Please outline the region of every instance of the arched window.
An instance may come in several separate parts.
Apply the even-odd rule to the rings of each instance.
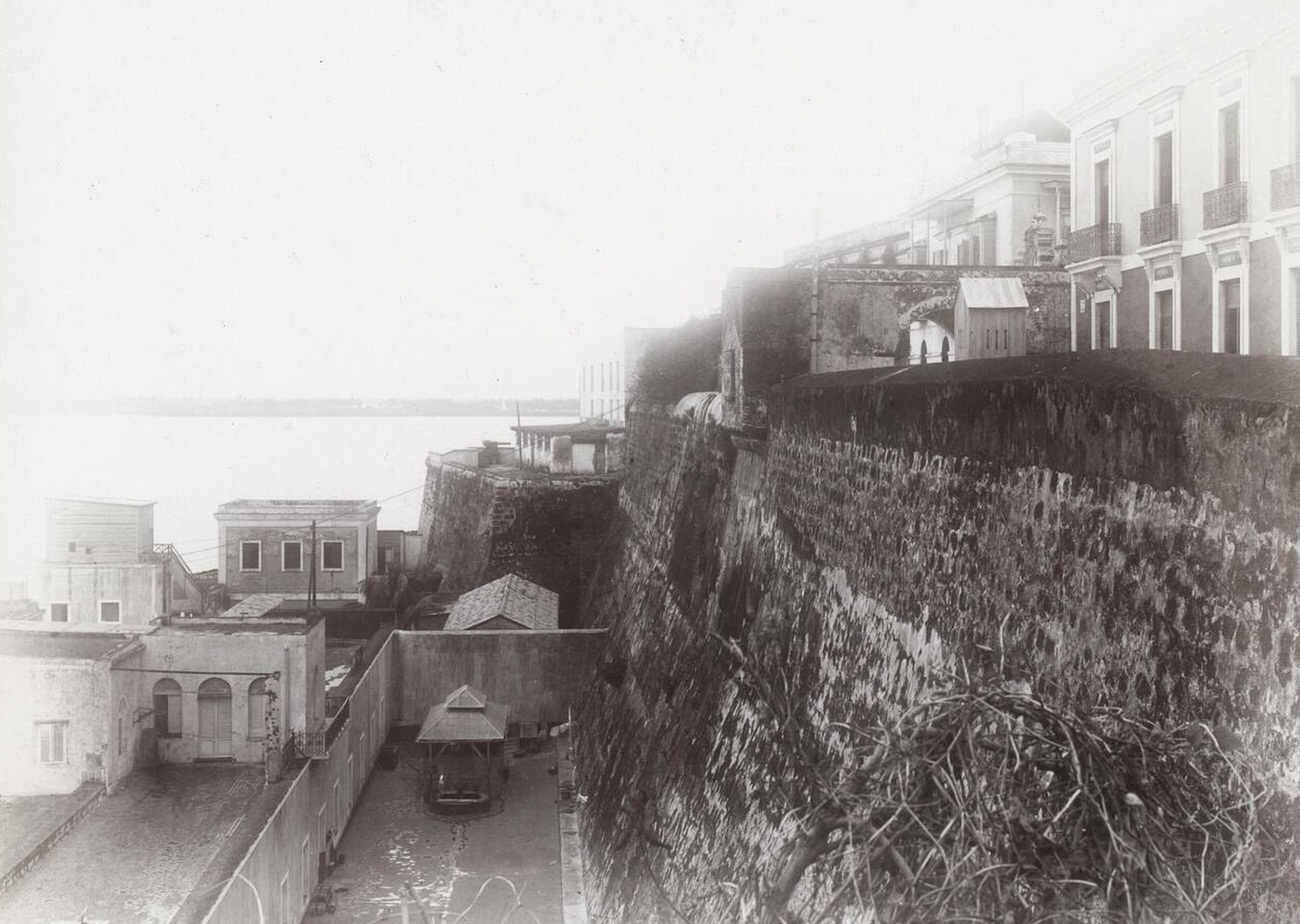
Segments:
[[[948,337],[944,336],[941,345],[941,362],[945,363],[949,361],[949,357],[950,347]]]
[[[265,679],[259,677],[250,684],[248,691],[248,739],[253,740],[259,740],[265,737],[266,729],[266,702]]]
[[[210,678],[202,682],[198,690],[199,734],[199,758],[222,758],[231,756],[231,688],[225,680],[218,678]]]
[[[181,690],[179,684],[174,679],[164,678],[157,681],[153,688],[154,727],[159,738],[176,738],[182,735],[182,723]]]

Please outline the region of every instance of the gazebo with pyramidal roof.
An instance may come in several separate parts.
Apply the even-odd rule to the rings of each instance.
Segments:
[[[424,746],[425,801],[429,808],[444,813],[466,812],[486,808],[492,799],[501,796],[506,768],[505,741],[509,710],[505,704],[489,702],[484,694],[470,685],[461,685],[441,703],[434,705],[427,714],[416,740]]]

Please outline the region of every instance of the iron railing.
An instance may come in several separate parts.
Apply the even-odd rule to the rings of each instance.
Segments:
[[[334,743],[348,724],[350,713],[350,700],[320,729],[298,733],[294,736],[300,752],[309,759],[322,759],[327,758]]]
[[[1144,247],[1176,240],[1180,237],[1178,204],[1165,204],[1141,213],[1140,234],[1140,244]]]
[[[1204,216],[1203,227],[1208,230],[1248,221],[1248,184],[1244,181],[1229,184],[1204,193]]]
[[[1068,262],[1075,263],[1106,256],[1117,256],[1121,254],[1122,238],[1122,226],[1117,223],[1104,223],[1076,230],[1070,234],[1068,246]]]
[[[1272,211],[1279,211],[1300,206],[1300,163],[1291,163],[1275,169],[1271,173],[1271,199],[1270,203]]]

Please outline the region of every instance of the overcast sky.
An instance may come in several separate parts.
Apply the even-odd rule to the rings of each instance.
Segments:
[[[715,309],[728,266],[778,264],[785,249],[811,238],[890,216],[906,207],[920,183],[949,171],[984,127],[1036,107],[1059,108],[1079,84],[1204,14],[1217,0],[1091,0],[778,3],[725,0],[674,2],[357,2],[0,2],[0,407],[34,395],[359,396],[569,396],[587,344],[625,325],[666,325]]]

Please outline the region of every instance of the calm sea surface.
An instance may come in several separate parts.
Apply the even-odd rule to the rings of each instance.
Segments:
[[[0,415],[0,580],[21,580],[44,555],[44,499],[49,496],[78,495],[155,500],[155,541],[176,544],[194,571],[216,566],[217,525],[213,515],[219,503],[239,498],[359,498],[380,500],[380,529],[416,529],[427,453],[478,444],[486,438],[513,442],[514,417],[175,417],[120,415]],[[565,418],[523,418],[524,422],[557,422]]]

